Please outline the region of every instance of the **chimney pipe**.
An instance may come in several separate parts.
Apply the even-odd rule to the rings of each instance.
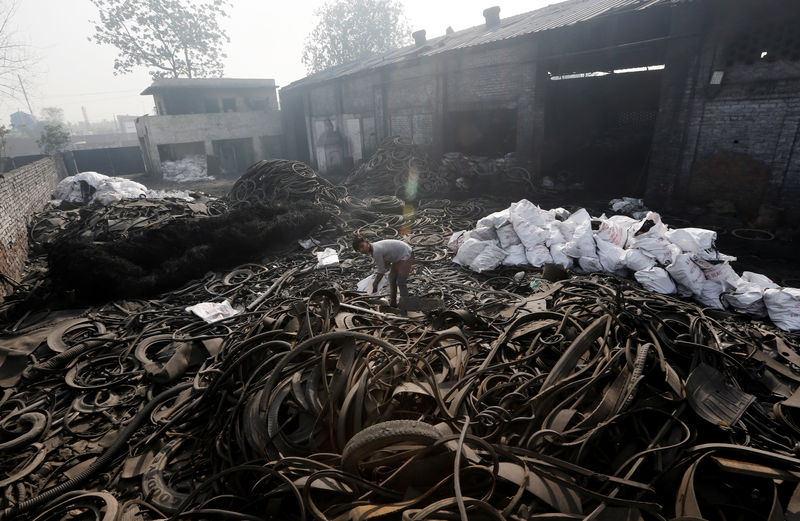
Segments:
[[[446,34],[449,35],[454,33],[455,32],[452,26],[448,26],[446,30]]]
[[[487,8],[483,11],[483,15],[486,21],[486,27],[488,28],[498,26],[500,23],[500,15],[499,17],[500,10],[500,6],[495,6]]]
[[[414,38],[415,44],[416,46],[420,46],[426,43],[426,30],[422,29],[423,30],[419,30],[412,33],[412,37]]]

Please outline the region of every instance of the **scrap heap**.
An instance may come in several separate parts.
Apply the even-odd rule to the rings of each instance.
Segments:
[[[508,206],[507,200],[420,200],[412,214],[374,213],[372,221],[350,218],[355,205],[342,205],[340,222],[313,230],[311,246],[208,274],[180,288],[145,299],[123,299],[80,310],[20,313],[5,323],[2,339],[0,439],[4,519],[46,519],[84,514],[103,519],[225,518],[248,519],[693,519],[778,519],[796,514],[794,497],[800,478],[797,390],[800,386],[800,338],[763,320],[705,307],[693,301],[646,291],[634,280],[607,273],[578,274],[560,281],[545,280],[539,268],[509,266],[478,273],[454,265],[446,245],[456,231],[475,228],[476,221]],[[419,309],[401,317],[375,297],[354,291],[357,281],[371,272],[371,258],[354,253],[349,243],[354,232],[372,238],[406,238],[420,263],[410,285]],[[194,304],[227,301],[235,312],[210,323],[185,309]],[[327,247],[338,253],[339,265],[319,269],[313,254]],[[312,199],[332,193],[323,187]]]

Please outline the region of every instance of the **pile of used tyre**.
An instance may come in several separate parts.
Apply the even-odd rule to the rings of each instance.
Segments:
[[[404,138],[390,137],[383,141],[374,154],[357,169],[348,176],[344,183],[353,195],[364,197],[387,195],[394,195],[408,201],[412,201],[448,192],[450,188],[449,180],[430,165],[427,155],[419,146]]]
[[[422,200],[411,214],[382,213],[390,204],[373,206],[374,220],[346,219],[339,229],[314,227],[310,249],[296,248],[200,276],[180,288],[146,299],[122,298],[95,306],[53,312],[44,307],[3,321],[0,332],[0,506],[3,519],[362,519],[755,519],[791,518],[800,472],[798,416],[800,338],[769,323],[646,290],[636,281],[610,273],[577,274],[558,282],[545,281],[534,266],[502,266],[480,273],[453,264],[447,246],[450,237],[509,204],[485,200]],[[372,270],[371,258],[353,252],[350,242],[355,232],[376,239],[401,238],[412,244],[418,264],[409,284],[413,296],[439,301],[439,307],[401,317],[375,297],[355,291],[357,281]],[[330,248],[338,253],[339,265],[318,269],[315,253]],[[197,307],[228,309],[214,318],[198,311]]]

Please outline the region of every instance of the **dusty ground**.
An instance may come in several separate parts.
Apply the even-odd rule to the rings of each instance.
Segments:
[[[189,183],[180,183],[161,180],[156,180],[143,173],[126,175],[120,176],[145,185],[148,189],[161,190],[176,190],[197,191],[207,193],[211,195],[219,197],[226,196],[238,178],[228,177],[222,177],[218,178],[214,181],[208,181]]]

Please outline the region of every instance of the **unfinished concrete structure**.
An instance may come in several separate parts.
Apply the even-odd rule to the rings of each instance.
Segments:
[[[340,66],[298,81],[280,90],[289,154],[309,161],[325,173],[366,159],[385,136],[400,135],[429,146],[434,156],[451,151],[492,156],[515,152],[539,176],[578,178],[598,196],[634,195],[657,199],[687,198],[698,204],[718,197],[733,201],[740,210],[754,212],[762,204],[781,206],[789,217],[800,214],[800,147],[800,75],[798,71],[800,3],[781,0],[571,0],[523,14],[501,19],[498,7],[484,10],[485,24],[427,40],[423,30],[414,34],[416,44],[369,60]]]
[[[240,174],[256,160],[281,155],[282,130],[275,83],[272,79],[221,79],[157,79],[141,95],[153,95],[157,115],[137,117],[136,128],[147,172],[156,176],[162,176],[161,162],[169,160],[177,160],[189,156],[206,156],[209,174]]]

